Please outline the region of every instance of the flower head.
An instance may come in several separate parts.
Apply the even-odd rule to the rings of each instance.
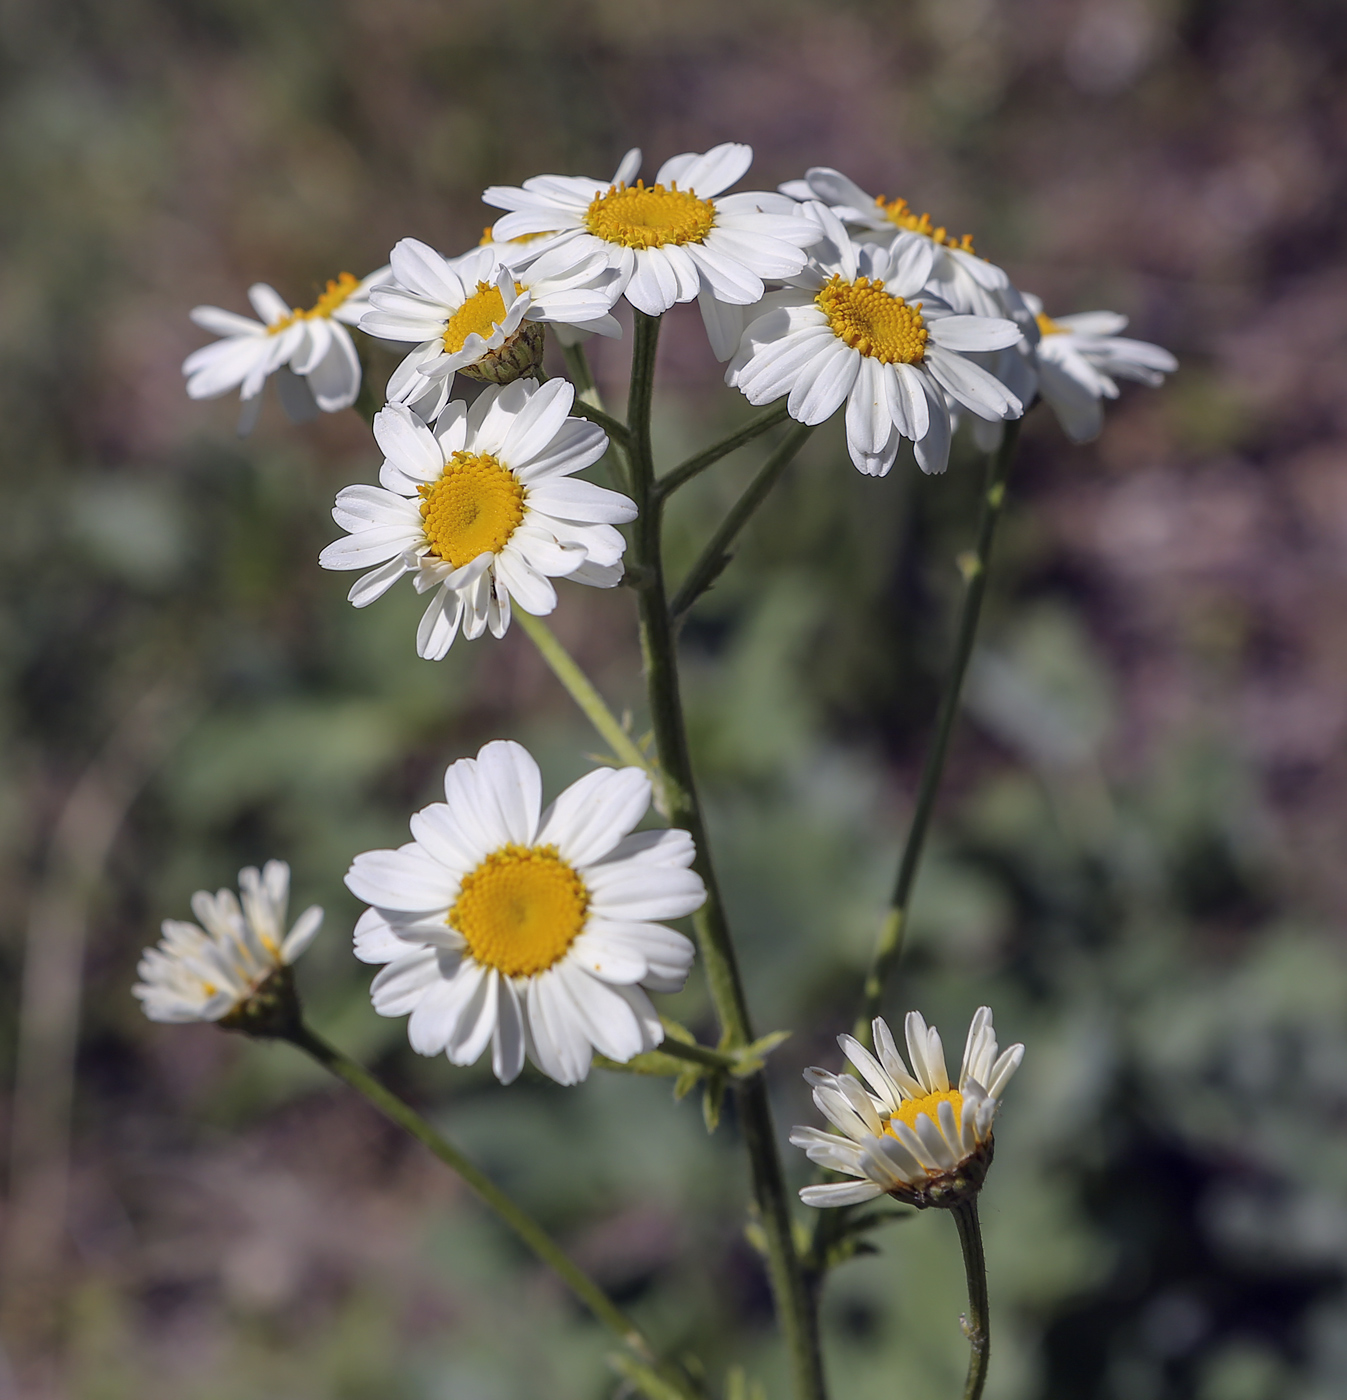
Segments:
[[[228,889],[196,892],[190,903],[199,923],[163,920],[160,945],[146,949],[137,969],[140,980],[132,990],[149,1019],[162,1022],[225,1021],[236,1018],[247,1029],[246,1009],[273,976],[294,962],[310,944],[322,923],[323,911],[317,905],[307,908],[287,934],[285,929],[291,871],[285,862],[272,860],[260,872],[253,866],[239,872],[240,897]]]
[[[622,578],[624,541],[615,525],[635,518],[636,506],[623,495],[572,477],[604,455],[608,439],[598,426],[567,415],[575,395],[571,385],[558,379],[541,386],[521,380],[502,388],[488,387],[472,404],[449,402],[432,430],[402,404],[387,405],[375,418],[374,434],[385,455],[379,487],[356,485],[340,491],[332,517],[350,534],[323,549],[319,564],[333,570],[374,568],[357,580],[347,596],[356,607],[368,606],[406,573],[420,592],[434,592],[417,633],[418,655],[435,661],[446,655],[460,628],[470,640],[488,628],[499,638],[509,626],[511,599],[534,616],[551,613],[557,601],[550,578],[563,576],[593,586],[612,587]]]
[[[804,1149],[813,1163],[857,1179],[803,1188],[800,1194],[805,1203],[820,1207],[853,1204],[887,1194],[918,1207],[955,1205],[979,1191],[993,1152],[992,1126],[1004,1089],[1023,1059],[1024,1045],[1016,1044],[999,1055],[990,1009],[982,1006],[972,1019],[957,1088],[949,1084],[941,1038],[916,1011],[908,1014],[905,1030],[912,1071],[908,1070],[882,1017],[873,1021],[875,1055],[847,1034],[839,1037],[839,1045],[867,1083],[812,1067],[804,1073],[818,1108],[844,1136],[798,1125],[789,1141]]]
[[[416,344],[389,380],[387,395],[390,402],[422,401],[431,391],[446,387],[455,372],[502,385],[532,372],[542,361],[544,326],[549,323],[578,326],[607,335],[620,335],[620,328],[609,312],[618,295],[615,275],[599,257],[577,264],[566,258],[561,266],[534,251],[528,258],[504,257],[496,246],[484,246],[449,260],[416,239],[402,239],[391,252],[393,282],[373,290],[359,328],[376,337]]]
[[[1040,393],[1052,408],[1064,432],[1074,442],[1085,442],[1098,435],[1102,427],[1102,400],[1118,398],[1117,378],[1130,379],[1155,387],[1162,383],[1164,375],[1178,369],[1176,357],[1159,346],[1118,335],[1127,325],[1127,317],[1105,310],[1053,318],[1044,314],[1042,300],[1026,292],[1023,299],[1035,319],[1039,333],[1033,355]]]
[[[196,324],[223,338],[190,354],[183,364],[188,394],[194,399],[215,398],[238,386],[244,406],[239,432],[249,432],[256,420],[266,379],[274,373],[285,411],[296,422],[308,421],[320,411],[335,412],[354,404],[361,384],[361,365],[347,325],[357,323],[368,308],[370,290],[391,275],[386,266],[360,281],[346,271],[331,281],[310,309],[291,308],[268,284],[254,284],[247,294],[260,321],[212,306],[198,306],[189,314]]]
[[[539,770],[531,756],[516,742],[495,741],[447,768],[444,804],[434,804],[413,815],[411,844],[358,855],[345,880],[354,895],[372,905],[355,928],[356,954],[365,962],[386,964],[371,986],[374,1009],[385,1016],[411,1015],[408,1030],[411,1047],[426,1056],[444,1052],[454,1064],[472,1064],[491,1044],[493,1070],[502,1083],[514,1080],[527,1057],[555,1081],[570,1085],[586,1078],[593,1049],[621,1063],[659,1044],[664,1032],[645,992],[681,989],[694,954],[686,937],[656,921],[692,913],[706,898],[702,880],[689,868],[695,855],[691,837],[678,828],[630,834],[648,810],[650,778],[639,768],[599,769],[574,783],[543,811]]]
[[[930,242],[920,239],[896,240],[886,245],[856,245],[833,213],[818,203],[806,206],[803,221],[817,224],[821,237],[805,268],[788,289],[767,297],[764,312],[748,325],[726,376],[753,404],[764,404],[787,394],[789,415],[805,424],[822,423],[846,402],[846,433],[851,460],[864,474],[882,476],[892,468],[902,438],[912,439],[918,464],[927,472],[943,472],[948,460],[952,403],[988,421],[1019,417],[1023,403],[997,379],[968,358],[968,352],[992,351],[1018,342],[1022,333],[1010,320],[955,313],[930,282],[934,255]]]
[[[787,182],[780,187],[783,193],[802,201],[821,201],[862,241],[920,240],[932,249],[931,282],[940,296],[958,312],[989,317],[1013,316],[1019,307],[1019,296],[1003,270],[975,253],[971,234],[954,235],[941,226],[935,225],[928,214],[914,212],[905,200],[871,196],[841,172],[827,167],[812,167],[803,180]]]
[[[652,185],[631,182],[640,166],[640,151],[630,151],[612,183],[582,177],[540,176],[525,181],[523,187],[491,187],[482,195],[486,203],[510,211],[494,225],[492,236],[499,241],[540,233],[553,235],[543,247],[556,266],[583,264],[597,256],[617,274],[617,290],[639,311],[654,316],[696,298],[749,306],[764,296],[763,280],[794,276],[804,265],[803,249],[817,237],[817,230],[792,218],[790,200],[767,192],[723,194],[748,171],[753,152],[747,145],[724,143],[703,154],[687,153],[663,163]]]

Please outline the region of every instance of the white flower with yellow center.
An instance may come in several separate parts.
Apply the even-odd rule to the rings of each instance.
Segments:
[[[389,1017],[408,1015],[411,1048],[426,1056],[444,1052],[454,1064],[472,1064],[490,1043],[494,1073],[505,1084],[517,1077],[526,1057],[557,1083],[574,1084],[586,1078],[594,1050],[620,1063],[661,1043],[663,1030],[646,993],[679,991],[695,954],[689,939],[657,921],[685,916],[704,903],[705,887],[692,869],[693,840],[679,828],[631,834],[649,808],[650,778],[638,768],[596,770],[571,785],[543,811],[539,767],[520,744],[496,740],[445,771],[445,804],[432,804],[412,817],[410,844],[357,856],[345,880],[352,893],[372,906],[357,923],[354,949],[363,962],[386,964],[371,984],[375,1011]]]
[[[247,292],[259,321],[214,306],[198,306],[190,314],[194,323],[224,339],[191,353],[183,363],[189,397],[196,399],[213,398],[239,387],[244,406],[239,431],[246,434],[255,424],[266,379],[274,373],[284,409],[294,422],[308,421],[320,411],[335,412],[353,405],[361,386],[361,364],[347,326],[357,324],[368,309],[370,290],[391,275],[386,266],[359,281],[347,271],[331,281],[311,309],[292,308],[267,284],[257,283]]]
[[[374,434],[385,455],[378,486],[355,485],[339,492],[332,518],[350,534],[323,549],[319,564],[332,570],[372,569],[353,584],[348,598],[357,608],[369,605],[406,573],[419,591],[435,593],[417,630],[418,655],[441,660],[460,629],[471,640],[488,628],[499,639],[509,626],[511,599],[532,615],[550,614],[557,602],[550,578],[564,577],[597,587],[614,587],[622,578],[625,541],[614,525],[634,519],[637,507],[627,497],[572,476],[601,458],[608,444],[602,428],[567,414],[574,400],[573,386],[557,379],[541,386],[522,379],[502,388],[487,387],[470,407],[459,400],[449,403],[431,431],[406,405],[390,404],[375,417]]]
[[[483,195],[484,202],[510,211],[493,226],[493,238],[502,241],[538,233],[553,234],[545,247],[549,257],[579,265],[598,255],[617,274],[617,290],[637,309],[653,317],[697,297],[746,306],[764,296],[763,280],[795,276],[805,264],[803,250],[817,237],[817,230],[794,219],[783,197],[764,192],[722,193],[742,177],[752,161],[752,149],[728,142],[703,154],[687,153],[664,162],[651,185],[629,182],[639,166],[639,151],[630,152],[612,183],[582,177],[538,176],[517,187],[490,187]]]
[[[480,247],[448,260],[417,239],[402,239],[390,254],[394,282],[375,289],[359,327],[372,336],[416,345],[390,377],[386,396],[393,402],[417,401],[446,385],[456,372],[491,383],[507,383],[533,371],[542,360],[545,324],[577,325],[602,334],[620,336],[620,326],[609,313],[618,295],[614,275],[601,258],[558,267],[546,257],[503,258],[495,246]]]
[[[1097,436],[1102,429],[1102,400],[1119,397],[1118,377],[1158,388],[1166,374],[1177,370],[1177,359],[1159,346],[1117,335],[1127,326],[1127,317],[1105,310],[1051,318],[1044,313],[1042,300],[1026,292],[1023,299],[1036,320],[1040,335],[1033,356],[1041,396],[1048,402],[1066,435],[1074,442],[1085,442]]]
[[[976,254],[971,234],[954,235],[942,226],[935,225],[927,213],[916,214],[904,199],[869,195],[845,175],[830,167],[814,167],[807,171],[805,179],[783,183],[782,192],[802,201],[818,200],[828,206],[861,241],[888,241],[917,237],[933,248],[932,282],[939,294],[957,311],[990,317],[1013,316],[1021,309],[1019,295],[1004,270]]]
[[[982,1006],[972,1019],[957,1087],[950,1086],[941,1039],[916,1011],[908,1014],[905,1031],[912,1071],[908,1070],[882,1017],[873,1022],[875,1055],[847,1034],[837,1038],[845,1054],[865,1079],[866,1087],[850,1074],[835,1075],[816,1067],[806,1071],[815,1104],[843,1136],[804,1126],[794,1127],[789,1140],[818,1165],[857,1179],[807,1187],[800,1192],[804,1203],[820,1207],[856,1204],[886,1193],[918,1207],[955,1205],[979,1191],[993,1152],[992,1126],[1003,1091],[1023,1059],[1024,1046],[1017,1043],[999,1055],[990,1009]]]
[[[916,238],[887,245],[855,245],[833,213],[817,203],[806,206],[801,221],[817,223],[821,236],[807,266],[788,289],[768,296],[765,313],[749,323],[726,377],[754,404],[766,404],[786,394],[789,415],[806,425],[824,422],[846,402],[846,433],[851,460],[865,474],[882,477],[891,469],[902,439],[912,439],[918,463],[924,472],[944,472],[949,455],[951,401],[988,421],[1019,417],[1023,404],[999,380],[968,358],[968,353],[996,350],[1019,342],[1021,332],[1010,320],[954,313],[929,282],[934,255],[928,242]]]
[[[199,923],[164,919],[160,944],[145,951],[137,969],[140,980],[132,990],[149,1019],[161,1022],[221,1021],[244,1005],[275,972],[295,961],[311,943],[322,922],[323,910],[313,905],[285,932],[290,876],[288,864],[273,859],[260,872],[253,866],[239,872],[240,900],[232,890],[198,891],[190,903]]]

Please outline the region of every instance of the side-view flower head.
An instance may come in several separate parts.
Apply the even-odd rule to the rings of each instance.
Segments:
[[[1074,442],[1085,442],[1097,436],[1103,427],[1102,400],[1119,397],[1118,377],[1157,387],[1163,383],[1164,375],[1177,370],[1178,362],[1170,352],[1153,344],[1118,335],[1128,324],[1126,316],[1105,310],[1051,318],[1044,313],[1042,300],[1025,292],[1024,301],[1036,320],[1039,334],[1033,357],[1038,374],[1038,391],[1052,409],[1065,434]]]
[[[817,237],[817,230],[792,218],[790,201],[777,194],[761,192],[723,193],[744,175],[752,161],[751,147],[727,142],[703,154],[689,153],[670,158],[657,170],[654,184],[629,183],[639,167],[640,151],[629,152],[614,181],[551,175],[530,178],[520,187],[490,186],[483,195],[485,203],[510,211],[493,226],[492,236],[501,241],[538,233],[552,234],[544,251],[579,265],[598,255],[616,272],[618,293],[646,315],[660,315],[676,304],[701,298],[705,316],[707,300],[747,306],[764,296],[763,280],[795,276],[804,265],[803,249]]]
[[[620,326],[609,313],[618,295],[615,275],[604,260],[596,257],[580,263],[533,256],[524,264],[502,258],[495,247],[480,247],[448,260],[420,241],[408,238],[395,245],[390,261],[394,281],[373,290],[359,327],[371,336],[416,345],[390,377],[386,396],[393,402],[416,401],[446,384],[456,372],[492,383],[507,383],[533,371],[542,360],[545,323],[569,324],[607,335],[620,335]]]
[[[1019,342],[1022,333],[1010,320],[955,313],[930,282],[934,254],[930,243],[920,238],[857,246],[832,212],[816,202],[806,207],[801,222],[816,223],[821,234],[805,268],[788,289],[768,296],[764,313],[749,323],[725,377],[754,404],[765,404],[788,394],[788,413],[800,423],[820,424],[846,403],[846,433],[851,460],[862,473],[881,477],[891,470],[902,438],[910,439],[923,472],[944,472],[949,456],[951,400],[979,417],[993,421],[1018,417],[1024,406],[999,380],[968,358],[966,352],[993,351]]]
[[[371,984],[374,1008],[385,1017],[409,1015],[409,1043],[422,1055],[445,1053],[454,1064],[473,1064],[490,1043],[494,1073],[505,1084],[517,1078],[526,1057],[556,1082],[572,1085],[586,1078],[594,1049],[620,1063],[661,1043],[664,1031],[646,993],[680,990],[695,953],[687,938],[657,921],[691,914],[706,898],[689,834],[677,828],[631,834],[650,806],[650,779],[640,768],[599,769],[576,781],[543,811],[539,768],[525,749],[511,741],[495,741],[447,768],[444,803],[431,805],[411,817],[412,843],[357,856],[345,880],[354,895],[372,905],[356,925],[355,948],[362,961],[386,964]]]
[[[906,1041],[912,1068],[910,1073],[883,1018],[873,1020],[874,1055],[848,1034],[837,1041],[865,1081],[813,1067],[805,1072],[816,1105],[843,1136],[804,1126],[794,1127],[790,1139],[816,1164],[856,1179],[806,1187],[800,1193],[805,1203],[820,1207],[850,1205],[886,1194],[919,1207],[956,1205],[979,1191],[993,1153],[992,1126],[1003,1091],[1023,1059],[1024,1047],[1017,1043],[999,1055],[991,1012],[985,1005],[976,1012],[969,1029],[958,1086],[950,1086],[941,1038],[915,1010],[906,1017]]]
[[[190,314],[193,322],[223,339],[194,352],[182,363],[191,399],[214,398],[238,387],[244,405],[238,430],[245,435],[256,424],[265,380],[274,373],[283,406],[292,421],[306,422],[320,412],[335,412],[353,405],[361,385],[361,365],[347,325],[356,325],[368,309],[370,290],[390,276],[390,269],[384,266],[360,281],[346,271],[330,282],[311,308],[290,308],[274,289],[263,282],[252,285],[247,295],[260,321],[213,306],[197,306]]]
[[[417,632],[418,655],[435,661],[445,656],[460,629],[471,640],[488,628],[499,639],[509,627],[511,600],[533,615],[550,614],[558,600],[549,578],[564,577],[597,587],[612,587],[622,579],[624,539],[614,525],[634,519],[637,507],[625,496],[572,476],[600,459],[608,444],[602,428],[567,414],[574,400],[574,387],[560,379],[541,385],[521,380],[504,387],[487,387],[472,404],[450,401],[432,430],[402,404],[387,405],[375,418],[374,434],[385,455],[378,486],[354,485],[340,491],[332,518],[350,534],[323,549],[319,564],[332,570],[372,569],[353,584],[348,599],[359,608],[372,603],[406,573],[420,592],[434,592]]]
[[[804,179],[781,184],[781,192],[804,202],[816,200],[826,204],[860,241],[890,242],[895,238],[919,238],[933,249],[931,281],[940,295],[958,312],[991,317],[1013,316],[1021,307],[1018,294],[1004,270],[975,253],[971,234],[954,235],[934,224],[927,213],[915,214],[903,198],[888,200],[867,194],[850,178],[830,167],[811,167]]]
[[[230,889],[197,892],[190,903],[199,923],[164,919],[160,944],[145,951],[137,969],[140,980],[132,990],[150,1020],[165,1022],[222,1021],[241,1009],[276,971],[293,963],[309,946],[322,924],[323,909],[312,905],[285,931],[291,870],[284,861],[271,860],[260,873],[254,866],[239,871],[239,897]]]

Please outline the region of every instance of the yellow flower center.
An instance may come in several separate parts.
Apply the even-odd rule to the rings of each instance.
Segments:
[[[608,242],[641,249],[703,241],[714,225],[715,209],[712,201],[702,199],[690,192],[658,184],[648,188],[639,180],[635,186],[615,185],[593,199],[584,217],[585,225],[593,235]]]
[[[850,283],[835,275],[816,295],[815,302],[825,314],[833,333],[849,346],[886,364],[897,363],[917,364],[923,361],[928,332],[921,314],[921,302],[909,306],[904,299],[888,293],[882,280],[862,277]]]
[[[928,213],[914,214],[905,200],[900,198],[887,202],[882,195],[877,197],[876,202],[883,210],[888,219],[896,226],[928,237],[938,244],[970,253],[975,253],[971,235],[965,234],[957,238],[942,227],[934,226]]]
[[[458,898],[448,916],[448,923],[463,936],[475,961],[511,977],[537,975],[557,963],[583,929],[589,902],[588,890],[578,873],[559,856],[554,846],[523,847],[512,843],[493,852],[462,880]]]
[[[524,517],[524,490],[513,474],[492,455],[455,452],[438,480],[418,487],[423,528],[433,553],[459,569],[484,552],[499,553]]]
[[[555,231],[544,231],[519,235],[505,241],[513,245],[524,245],[542,238],[552,237]],[[493,225],[488,225],[483,230],[478,246],[492,246],[496,241],[493,236]]]
[[[442,338],[445,353],[454,354],[461,350],[469,335],[476,334],[487,340],[507,316],[504,299],[497,285],[479,281],[476,290],[448,319]],[[514,290],[518,295],[525,289],[517,282]]]
[[[893,1136],[891,1125],[894,1119],[902,1122],[915,1131],[917,1119],[923,1115],[927,1116],[938,1126],[938,1111],[941,1103],[950,1102],[956,1123],[960,1122],[963,1099],[957,1088],[933,1093],[917,1099],[902,1099],[898,1113],[885,1123],[885,1129]]]
[[[277,334],[299,321],[330,317],[359,287],[359,280],[348,272],[341,272],[337,278],[328,281],[325,289],[311,309],[294,308],[288,315],[266,329],[269,335]]]
[[[1039,330],[1043,336],[1066,333],[1066,329],[1044,313],[1039,312],[1035,317]]]

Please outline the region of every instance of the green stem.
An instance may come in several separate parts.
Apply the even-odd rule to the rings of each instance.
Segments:
[[[1020,420],[1006,423],[1002,445],[989,458],[977,544],[974,554],[963,563],[966,586],[958,621],[954,655],[942,695],[934,739],[926,757],[919,784],[913,818],[902,853],[892,898],[880,932],[864,986],[863,1008],[852,1032],[866,1046],[871,1045],[871,1021],[880,1013],[885,983],[901,955],[913,888],[940,785],[952,733],[959,709],[962,686],[970,659],[982,609],[996,530],[1005,504],[1007,478],[1018,439]]]
[[[573,414],[586,419],[600,426],[608,436],[610,440],[620,448],[626,448],[628,440],[627,428],[610,415],[583,400],[577,395],[572,407]]]
[[[696,851],[694,866],[706,886],[707,899],[693,920],[704,972],[728,1049],[740,1048],[753,1040],[747,1005],[714,870],[693,773],[681,703],[674,631],[667,603],[661,544],[662,503],[656,491],[649,418],[660,320],[636,311],[628,416],[632,447],[633,488],[639,512],[633,527],[631,551],[641,572],[637,591],[643,660],[662,778],[663,810],[672,824],[690,832]],[[793,1234],[792,1215],[763,1072],[737,1081],[740,1123],[751,1165],[752,1183],[767,1243],[768,1271],[779,1319],[787,1345],[797,1400],[826,1400],[816,1319]]]
[[[317,1035],[301,1020],[289,1027],[284,1037],[361,1095],[382,1114],[420,1142],[455,1173],[510,1227],[523,1243],[571,1289],[589,1311],[680,1396],[697,1400],[700,1392],[678,1368],[660,1360],[639,1328],[551,1238],[546,1231],[473,1163],[361,1065]]]
[[[683,485],[726,456],[769,430],[788,416],[785,400],[765,410],[740,428],[712,446],[694,455],[659,479],[655,485],[655,491],[661,498],[666,498]]]
[[[596,688],[542,620],[517,607],[513,614],[514,620],[529,636],[546,662],[599,734],[608,744],[614,756],[632,766],[641,767],[657,780],[657,775],[652,765],[608,707]]]
[[[770,456],[714,533],[677,591],[670,605],[671,616],[677,621],[713,583],[730,561],[729,549],[750,518],[766,498],[787,465],[791,462],[813,430],[811,426],[797,425]]]
[[[990,1351],[989,1334],[989,1312],[985,1258],[976,1195],[951,1209],[960,1240],[968,1287],[969,1307],[964,1323],[964,1330],[970,1345],[970,1358],[963,1400],[980,1400],[987,1377]]]
[[[671,1057],[733,1074],[739,1068],[739,1061],[732,1056],[699,1044],[680,1041],[667,1034],[659,1046],[658,1051]]]
[[[577,344],[563,346],[563,355],[569,376],[577,391],[577,399],[603,412],[602,400],[591,370],[583,344]],[[625,426],[623,432],[625,437]]]

